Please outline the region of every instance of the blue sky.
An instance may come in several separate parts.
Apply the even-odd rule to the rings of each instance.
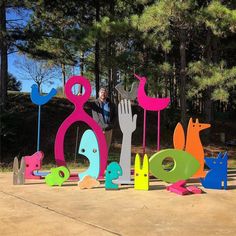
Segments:
[[[20,54],[17,52],[8,55],[8,72],[15,76],[18,81],[19,79],[22,83],[22,92],[29,92],[31,91],[31,87],[34,82],[33,80],[24,80],[20,78],[25,77],[23,76],[21,71],[15,64],[16,61],[20,62],[24,59],[24,55]],[[10,19],[11,24],[17,23],[18,24],[22,26],[22,27],[26,25],[30,17],[30,12],[28,11],[22,11],[18,12],[11,8],[7,12],[7,18],[8,22]],[[58,79],[56,79],[54,84],[50,85],[47,84],[42,86],[42,91],[46,93],[50,91],[52,87],[53,88],[56,88],[62,85],[61,74],[59,70],[58,72]],[[75,67],[74,70],[75,75],[80,73],[79,67]],[[11,21],[14,20],[17,19],[17,21]],[[9,24],[8,27],[10,27]]]

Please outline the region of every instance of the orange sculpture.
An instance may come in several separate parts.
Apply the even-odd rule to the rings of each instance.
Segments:
[[[199,123],[199,120],[197,118],[195,123],[194,123],[192,118],[190,118],[188,125],[186,139],[185,141],[185,137],[184,130],[181,124],[182,123],[178,123],[175,128],[173,136],[173,140],[174,148],[177,149],[183,150],[185,146],[185,151],[193,155],[200,164],[200,168],[198,170],[193,176],[194,177],[205,177],[206,173],[204,171],[204,151],[199,134],[201,130],[208,129],[211,125],[209,124]]]

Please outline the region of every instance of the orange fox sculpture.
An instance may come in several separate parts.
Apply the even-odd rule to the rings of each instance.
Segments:
[[[205,177],[206,173],[204,171],[204,150],[201,142],[200,135],[199,136],[200,131],[208,128],[212,125],[209,124],[199,123],[199,120],[197,118],[195,123],[194,123],[192,118],[190,118],[188,125],[186,139],[185,141],[185,137],[184,130],[181,124],[182,123],[178,123],[175,128],[173,136],[173,140],[174,148],[177,149],[184,150],[185,147],[185,151],[191,154],[198,160],[200,164],[200,168],[198,170],[193,176],[194,177]]]

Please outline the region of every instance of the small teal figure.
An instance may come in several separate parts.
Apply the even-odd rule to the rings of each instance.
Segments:
[[[227,170],[228,156],[226,151],[224,155],[224,157],[222,153],[219,153],[217,158],[207,157],[204,158],[206,164],[210,169],[207,174],[205,178],[200,178],[201,183],[204,188],[213,189],[222,189],[222,182],[224,182],[224,188],[226,191],[227,187]]]
[[[122,169],[118,163],[117,162],[113,162],[109,164],[106,170],[105,179],[105,188],[108,190],[118,189],[118,184],[114,184],[113,181],[114,180],[119,178],[119,176],[122,176]]]

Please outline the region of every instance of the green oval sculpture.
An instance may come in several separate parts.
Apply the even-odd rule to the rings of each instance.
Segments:
[[[160,179],[166,182],[172,183],[176,182],[180,180],[185,180],[189,178],[195,174],[200,167],[200,165],[198,161],[189,153],[181,150],[173,149],[167,149],[160,151],[151,156],[150,161],[149,159],[150,166],[150,170],[151,174]],[[174,162],[174,166],[172,170],[168,171],[164,170],[162,164],[163,160],[168,157],[172,158]]]

